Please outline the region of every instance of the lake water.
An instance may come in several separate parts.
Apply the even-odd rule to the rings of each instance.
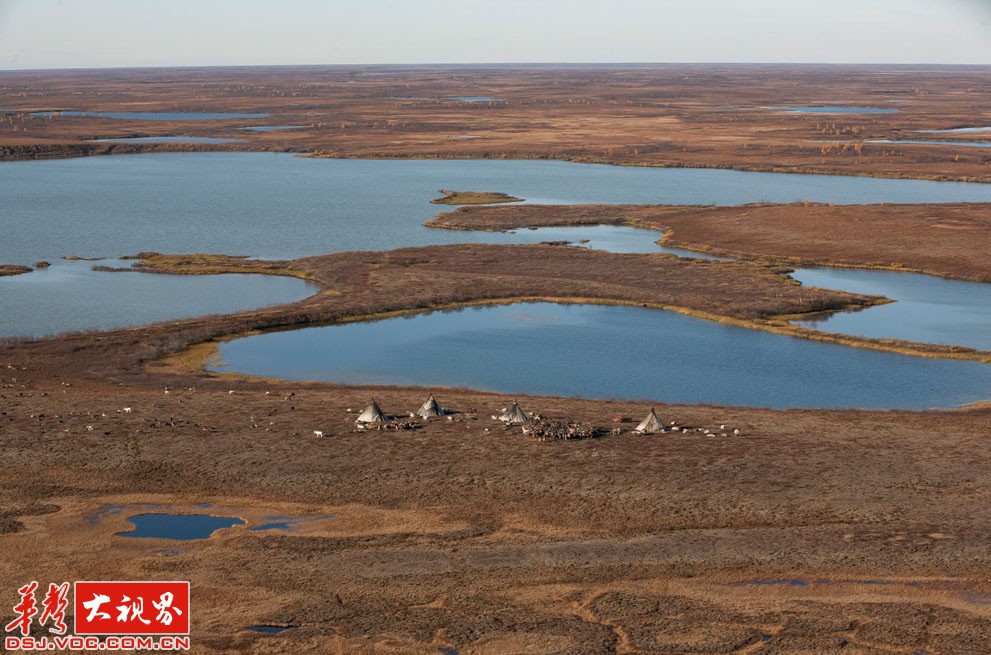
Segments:
[[[901,110],[895,109],[872,108],[866,107],[854,107],[835,105],[827,105],[823,106],[771,106],[763,107],[763,109],[778,111],[785,111],[797,113],[824,114],[888,114],[897,113]]]
[[[264,113],[221,113],[199,112],[110,112],[72,111],[52,110],[54,111],[45,111],[31,112],[32,115],[45,117],[54,116],[77,117],[84,116],[102,118],[140,120],[205,120],[265,118],[271,114]]]
[[[98,262],[65,261],[55,260],[51,267],[16,276],[0,278],[0,336],[42,336],[87,329],[106,329],[138,325],[165,320],[245,310],[262,306],[282,304],[302,299],[319,291],[319,286],[296,278],[258,275],[183,276],[96,272],[91,270],[92,265],[126,266],[133,262],[102,261]]]
[[[638,399],[646,401],[775,407],[948,408],[991,398],[991,366],[974,362],[927,359],[821,343],[692,319],[672,312],[628,307],[526,303],[423,314],[368,323],[311,328],[252,336],[221,344],[220,355],[226,366],[213,369],[295,380],[315,380],[355,384],[389,384],[431,386],[467,386],[507,393]]]
[[[29,264],[41,259],[53,261],[65,255],[116,256],[150,250],[165,252],[216,252],[270,258],[290,258],[346,250],[379,250],[444,243],[509,241],[506,235],[423,228],[422,223],[437,213],[438,207],[429,203],[441,188],[504,192],[538,203],[646,203],[734,205],[760,201],[785,202],[805,200],[841,204],[947,202],[991,202],[991,185],[861,177],[794,175],[699,169],[668,169],[576,164],[556,161],[422,160],[409,161],[313,159],[281,153],[158,153],[120,156],[0,163],[0,216],[4,238],[0,240],[0,263]]]
[[[464,102],[504,102],[504,100],[486,96],[454,96],[452,97],[447,97],[444,99],[452,100],[456,100]]]
[[[991,350],[991,284],[951,280],[921,274],[849,269],[815,268],[796,270],[791,276],[806,285],[889,297],[897,302],[855,312],[842,312],[811,321],[796,321],[796,324],[825,331],[874,338],[892,338],[948,345],[961,345],[983,350]]]
[[[128,519],[135,526],[133,531],[116,534],[117,536],[133,538],[151,538],[181,540],[196,540],[207,539],[217,530],[245,524],[243,520],[233,517],[221,517],[199,514],[165,514],[150,513],[133,516]]]
[[[98,142],[144,143],[221,143],[244,142],[243,139],[205,137],[183,136],[161,136],[153,137],[130,137],[99,139],[94,140]]]

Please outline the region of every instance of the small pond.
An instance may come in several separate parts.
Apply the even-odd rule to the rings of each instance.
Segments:
[[[118,533],[117,536],[133,538],[152,538],[178,540],[196,540],[207,539],[217,530],[245,524],[243,520],[233,517],[221,517],[202,514],[178,514],[149,513],[132,516],[128,520],[135,526],[133,531]]]
[[[294,380],[314,380],[354,384],[389,384],[427,386],[465,386],[508,393],[653,400],[674,403],[702,403],[774,407],[893,408],[914,409],[949,408],[991,398],[991,366],[973,362],[921,358],[804,340],[689,318],[675,313],[630,307],[525,303],[430,313],[378,321],[263,334],[221,344],[220,355],[225,365],[212,369]]]
[[[504,102],[504,100],[486,96],[454,96],[450,97],[446,97],[447,100],[455,100],[463,102]]]

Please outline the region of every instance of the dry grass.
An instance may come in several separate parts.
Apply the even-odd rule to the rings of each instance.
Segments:
[[[27,273],[32,271],[31,267],[19,265],[12,265],[0,264],[0,277],[7,276],[12,276]]]
[[[0,125],[0,159],[11,159],[135,153],[233,150],[302,152],[337,157],[392,158],[536,158],[646,166],[704,167],[935,179],[989,180],[987,152],[977,148],[863,143],[868,139],[903,138],[916,130],[980,124],[988,114],[985,99],[973,90],[988,87],[991,71],[980,67],[922,70],[899,67],[663,65],[626,70],[419,70],[396,68],[381,70],[365,67],[327,67],[116,71],[0,72],[0,106],[13,110]],[[34,116],[27,112],[61,107],[105,111],[181,111],[270,112],[265,119],[168,122]],[[832,102],[900,109],[894,114],[813,115],[769,111],[764,106],[819,103],[825,88]],[[177,134],[247,139],[246,143],[212,144],[95,143],[96,138]],[[498,103],[461,103],[443,98],[481,88],[505,101]],[[305,129],[244,133],[239,126],[299,124]],[[948,140],[982,138],[974,135],[940,135]]]

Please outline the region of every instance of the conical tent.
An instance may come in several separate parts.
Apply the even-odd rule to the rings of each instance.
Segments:
[[[388,420],[386,416],[373,399],[369,405],[365,409],[360,416],[356,419],[356,423],[367,423],[384,422]]]
[[[428,418],[444,416],[446,414],[445,410],[440,407],[433,395],[430,395],[426,402],[417,410],[416,415],[422,418]]]
[[[635,429],[636,432],[647,434],[651,434],[665,430],[663,424],[656,414],[653,407],[648,414]]]
[[[530,418],[519,406],[515,399],[511,406],[506,409],[498,418],[502,421],[512,424],[528,424],[532,422]]]

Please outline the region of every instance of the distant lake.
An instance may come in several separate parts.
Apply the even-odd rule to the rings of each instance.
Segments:
[[[822,114],[890,114],[897,113],[901,110],[895,109],[890,109],[863,107],[853,107],[837,105],[827,105],[823,106],[771,106],[763,107],[763,109],[778,111],[785,111],[799,113]]]
[[[362,160],[301,158],[282,153],[158,153],[150,154],[0,163],[0,205],[3,209],[3,237],[0,241],[0,263],[29,264],[42,259],[54,261],[65,255],[115,256],[149,250],[164,252],[216,252],[270,258],[291,258],[345,250],[381,250],[430,244],[513,241],[505,235],[424,228],[421,224],[439,212],[429,201],[441,188],[505,192],[535,203],[646,203],[735,205],[752,202],[788,202],[805,200],[841,204],[874,203],[991,202],[991,185],[921,180],[744,172],[728,170],[626,167],[531,160]],[[520,230],[514,239],[523,239],[527,232]]]
[[[883,271],[830,268],[813,268],[796,270],[791,276],[806,285],[873,295],[882,295],[897,301],[862,311],[835,313],[819,320],[795,321],[800,325],[824,331],[874,338],[892,338],[947,345],[960,345],[982,350],[991,350],[991,284],[953,280],[918,274]]]
[[[454,96],[445,98],[449,100],[456,100],[464,102],[504,102],[504,100],[486,96]]]
[[[634,399],[674,403],[700,403],[777,407],[947,408],[991,398],[991,366],[974,362],[929,359],[846,347],[701,321],[671,312],[630,307],[527,303],[424,314],[365,323],[303,329],[252,336],[221,344],[220,355],[227,366],[212,369],[294,380],[315,380],[354,384],[389,384],[431,386],[465,386],[507,393]],[[386,411],[409,411],[385,406]]]
[[[102,118],[142,120],[201,120],[265,118],[271,114],[264,113],[221,113],[199,112],[98,112],[69,110],[65,111],[58,110],[46,111],[29,112],[33,115],[45,117],[55,116],[78,117],[82,116]]]
[[[93,140],[97,142],[146,143],[221,143],[244,142],[244,139],[206,137],[184,136],[164,136],[156,137],[152,136],[150,137],[128,137],[101,139]]]

